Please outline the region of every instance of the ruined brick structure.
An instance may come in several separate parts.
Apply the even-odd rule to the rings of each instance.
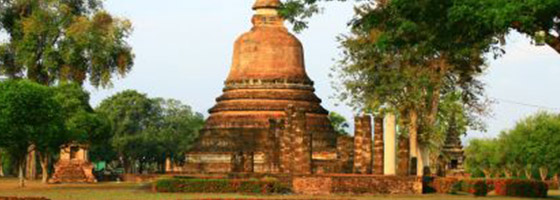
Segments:
[[[372,174],[372,133],[371,116],[363,116],[361,117],[355,117],[355,124],[354,147],[354,168],[353,172],[357,174]]]
[[[405,176],[409,175],[410,153],[409,146],[409,138],[402,136],[400,136],[398,142],[398,151],[397,155],[398,159],[397,174],[399,176]]]
[[[354,138],[349,136],[339,136],[337,140],[337,152],[338,154],[339,170],[337,170],[341,173],[352,173],[353,171],[354,159]]]
[[[52,183],[93,183],[97,182],[93,174],[93,164],[89,161],[88,154],[88,145],[71,144],[67,144],[69,145],[62,146],[59,161],[54,165],[55,172],[49,182]]]
[[[314,93],[314,87],[305,70],[302,44],[296,37],[289,33],[277,11],[281,4],[279,0],[257,0],[253,7],[256,12],[252,19],[253,27],[250,31],[240,36],[235,43],[233,61],[225,86],[223,95],[217,98],[217,104],[209,110],[210,115],[195,146],[187,155],[186,171],[193,173],[226,173],[230,172],[281,173],[311,173],[311,171],[331,171],[336,161],[336,135],[328,119],[328,112],[320,105],[321,101]],[[287,110],[290,106],[297,111]]]
[[[383,122],[383,118],[377,117],[374,120],[374,156],[373,164],[374,166],[373,173],[379,175],[383,175],[384,167],[384,140],[383,136],[384,132]]]

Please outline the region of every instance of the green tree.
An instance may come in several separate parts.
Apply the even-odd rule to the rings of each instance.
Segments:
[[[540,177],[543,181],[547,179],[550,171],[558,175],[560,167],[560,163],[557,158],[560,156],[560,147],[557,145],[560,140],[560,136],[557,135],[560,131],[560,115],[544,112],[540,112],[533,116],[531,116],[518,122],[514,128],[502,134],[501,138],[508,142],[509,150],[512,150],[510,157],[512,164],[521,165],[525,168],[525,173],[527,178],[533,178],[532,172],[537,169],[540,173]]]
[[[102,145],[109,142],[110,137],[108,121],[101,115],[95,113],[89,103],[90,97],[89,93],[83,89],[80,85],[73,83],[62,83],[53,88],[55,94],[54,99],[60,103],[61,107],[60,113],[62,114],[65,120],[65,128],[66,142],[76,142],[82,144],[86,144],[95,149],[98,145]],[[41,163],[43,178],[43,182],[47,183],[48,173],[48,168],[51,155],[56,155],[60,150],[60,146],[52,146],[49,148],[38,152]]]
[[[163,171],[166,159],[169,158],[176,162],[184,160],[184,153],[191,147],[192,143],[198,135],[198,131],[202,128],[204,122],[203,117],[200,113],[193,112],[191,108],[177,100],[169,100],[158,98],[152,99],[144,94],[129,90],[115,95],[103,101],[96,110],[101,113],[109,119],[111,126],[111,145],[124,162],[126,172],[133,172],[132,163],[138,163],[140,167],[139,171],[144,171],[145,166],[154,163],[158,165],[158,170]]]
[[[55,84],[57,80],[64,81],[68,80],[82,84],[87,80],[94,86],[110,86],[112,76],[116,74],[123,76],[131,69],[133,62],[133,56],[131,48],[126,41],[130,34],[132,27],[130,22],[125,19],[120,19],[112,16],[102,8],[102,0],[2,0],[0,4],[0,32],[7,33],[8,38],[0,43],[0,75],[5,75],[11,78],[27,78],[35,82],[45,85]]]
[[[495,175],[498,171],[497,170],[500,163],[499,150],[499,146],[497,140],[493,139],[472,139],[469,143],[465,151],[466,157],[465,163],[467,171],[472,174],[476,174],[483,173],[486,178],[490,178]]]
[[[334,112],[330,112],[328,117],[332,125],[335,130],[335,132],[339,134],[340,135],[349,135],[348,131],[347,130],[350,126],[346,118],[338,113]]]
[[[9,81],[0,83],[0,146],[4,149],[16,160],[19,170],[20,186],[25,186],[23,169],[25,165],[25,158],[31,145],[39,149],[42,149],[54,146],[58,146],[64,143],[65,137],[62,133],[64,129],[64,122],[63,117],[60,113],[61,106],[54,98],[54,93],[50,88],[27,81]]]
[[[158,138],[159,146],[163,147],[158,160],[162,166],[164,166],[166,158],[170,158],[172,162],[175,162],[179,164],[184,160],[185,153],[191,148],[194,141],[198,136],[198,131],[203,128],[204,122],[203,114],[194,112],[191,107],[177,100],[171,99],[156,99],[160,108],[161,123],[155,127],[156,135]]]
[[[128,90],[119,93],[104,100],[102,102],[95,110],[100,113],[108,119],[111,129],[111,146],[123,161],[126,172],[131,172],[133,159],[132,154],[139,150],[143,150],[139,148],[135,148],[133,144],[151,127],[157,115],[158,109],[154,101],[154,100],[148,98],[146,94],[142,94],[132,90]]]

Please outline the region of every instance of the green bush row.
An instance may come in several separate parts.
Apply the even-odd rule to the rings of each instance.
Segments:
[[[496,194],[504,196],[521,197],[544,198],[548,197],[548,186],[545,182],[532,180],[510,179],[496,179],[498,180],[493,180],[493,184],[495,188]]]
[[[159,180],[154,183],[154,190],[158,192],[170,192],[193,193],[238,193],[261,194],[270,194],[287,193],[291,191],[291,189],[278,181],[268,180],[264,181],[258,180],[241,180],[219,179],[187,179],[171,178],[169,179],[163,179]]]

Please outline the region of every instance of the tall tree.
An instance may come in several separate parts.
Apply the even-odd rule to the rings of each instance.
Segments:
[[[114,75],[124,76],[131,69],[133,62],[133,56],[131,48],[126,41],[132,29],[130,21],[112,16],[102,8],[103,0],[1,0],[0,5],[0,32],[6,32],[8,37],[4,42],[0,42],[0,75],[5,75],[12,78],[27,78],[44,85],[50,85],[59,80],[63,81],[67,80],[83,84],[87,79],[94,86],[109,86]]]
[[[144,133],[149,129],[155,118],[157,116],[158,108],[153,100],[148,98],[146,94],[142,94],[136,91],[128,90],[119,93],[104,100],[102,102],[96,109],[96,111],[107,117],[111,127],[111,145],[124,162],[126,172],[131,172],[131,165],[133,161],[130,154],[139,149],[134,147],[133,142],[139,140]]]
[[[177,100],[170,99],[168,100],[159,98],[151,99],[147,95],[139,93],[135,91],[125,91],[109,98],[103,101],[96,110],[108,117],[109,121],[111,122],[112,146],[118,154],[125,162],[125,170],[132,173],[131,163],[139,162],[140,171],[144,171],[145,164],[150,163],[157,163],[161,171],[167,158],[177,162],[184,160],[184,154],[192,145],[204,123],[202,114],[194,112],[190,106],[185,105]]]
[[[0,147],[2,147],[16,160],[19,170],[20,186],[24,187],[24,176],[23,169],[25,165],[25,158],[31,145],[40,148],[47,146],[54,145],[64,140],[64,135],[60,134],[64,129],[64,124],[63,117],[60,113],[61,106],[54,98],[54,93],[50,88],[27,81],[8,81],[0,83]]]
[[[55,94],[54,98],[61,106],[60,112],[65,120],[65,127],[64,132],[59,133],[65,135],[64,143],[71,142],[77,142],[81,144],[87,144],[91,146],[94,146],[108,141],[110,136],[108,121],[102,116],[94,112],[89,103],[90,96],[88,92],[83,89],[80,85],[73,83],[62,83],[53,88]],[[38,152],[42,169],[43,176],[43,182],[46,183],[48,179],[48,168],[51,155],[59,153],[61,144],[55,145],[46,146]]]

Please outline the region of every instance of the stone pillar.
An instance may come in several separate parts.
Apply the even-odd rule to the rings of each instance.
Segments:
[[[306,113],[302,110],[300,110],[290,105],[286,112],[287,117],[286,122],[286,131],[292,140],[291,141],[292,147],[288,150],[293,152],[291,171],[292,173],[301,174],[312,174],[312,138],[311,134],[307,131],[306,122]]]
[[[359,174],[372,174],[372,133],[371,116],[364,116],[362,117],[355,117],[355,125],[354,148],[354,173]]]
[[[408,176],[409,174],[410,158],[409,139],[403,136],[399,136],[398,155],[398,162],[397,175],[402,176]]]
[[[375,133],[374,140],[374,156],[373,154],[374,159],[373,164],[374,166],[373,173],[379,175],[383,175],[384,169],[384,147],[383,136],[384,132],[383,128],[383,120],[385,120],[381,117],[376,117],[374,120],[375,127],[374,128],[374,135]]]
[[[395,115],[389,113],[386,117],[385,129],[384,154],[384,175],[396,175],[396,119]]]

